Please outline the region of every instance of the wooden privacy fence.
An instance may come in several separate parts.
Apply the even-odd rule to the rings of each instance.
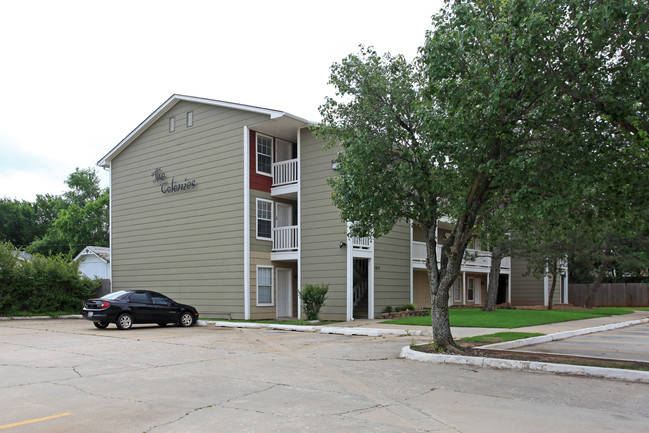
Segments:
[[[649,306],[649,286],[645,283],[615,283],[611,284],[602,284],[594,297],[593,306],[644,307]],[[569,291],[568,293],[569,303],[576,306],[583,306],[587,295],[587,291],[595,285],[593,284],[569,284]]]
[[[102,279],[102,283],[101,287],[96,290],[95,297],[101,297],[111,292],[111,280],[109,279]]]

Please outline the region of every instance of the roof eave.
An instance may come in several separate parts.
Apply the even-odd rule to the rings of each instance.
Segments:
[[[315,123],[291,114],[281,111],[246,105],[184,95],[174,94],[161,105],[102,158],[97,163],[98,166],[106,168],[110,167],[111,160],[115,157],[126,147],[144,132],[150,125],[158,120],[175,105],[179,102],[183,101],[192,102],[242,110],[268,115],[270,119],[276,119],[284,116],[289,117],[297,121],[305,123],[305,126],[310,125],[315,125]]]

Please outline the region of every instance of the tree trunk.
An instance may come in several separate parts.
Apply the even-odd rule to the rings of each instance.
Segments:
[[[459,217],[451,234],[442,246],[439,269],[437,265],[435,223],[426,231],[427,241],[427,268],[430,280],[432,314],[433,342],[446,351],[460,353],[462,352],[453,339],[450,327],[448,302],[450,289],[461,269],[462,261],[466,248],[476,226],[478,214],[489,186],[490,180],[484,172],[479,172],[474,183],[466,198],[467,211]],[[489,156],[494,157],[501,149],[497,145]]]
[[[598,291],[601,286],[604,277],[609,264],[608,260],[604,260],[599,267],[594,281],[594,285],[588,289],[584,304],[584,307],[588,309],[592,309],[595,295]]]
[[[501,265],[504,254],[504,250],[498,246],[492,249],[491,264],[489,276],[489,280],[486,299],[483,307],[483,311],[495,311],[496,302],[497,298]]]
[[[435,344],[444,349],[451,352],[456,352],[460,351],[453,338],[450,327],[450,322],[448,304],[450,288],[454,281],[454,277],[449,281],[448,274],[446,268],[443,264],[447,262],[446,258],[441,257],[442,268],[437,267],[437,251],[436,228],[433,226],[428,228],[424,228],[426,234],[427,252],[427,260],[426,264],[429,277],[431,298],[432,315],[432,330],[433,340]],[[456,269],[458,274],[462,262]]]
[[[553,308],[553,299],[556,286],[557,277],[557,273],[553,271],[552,278],[552,282],[551,287],[549,293],[548,305],[547,309],[550,310],[554,309]]]

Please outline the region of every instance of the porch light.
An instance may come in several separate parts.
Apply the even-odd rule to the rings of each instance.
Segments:
[[[331,161],[332,165],[332,169],[334,170],[338,170],[339,164],[339,163],[338,159],[334,159]]]
[[[338,247],[339,245],[339,249],[341,249],[345,247],[346,247],[346,242],[342,241],[340,241]]]

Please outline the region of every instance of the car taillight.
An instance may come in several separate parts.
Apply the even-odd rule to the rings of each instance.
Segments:
[[[109,302],[106,301],[102,302],[102,303],[99,308],[101,309],[105,309],[109,307],[111,304]]]

